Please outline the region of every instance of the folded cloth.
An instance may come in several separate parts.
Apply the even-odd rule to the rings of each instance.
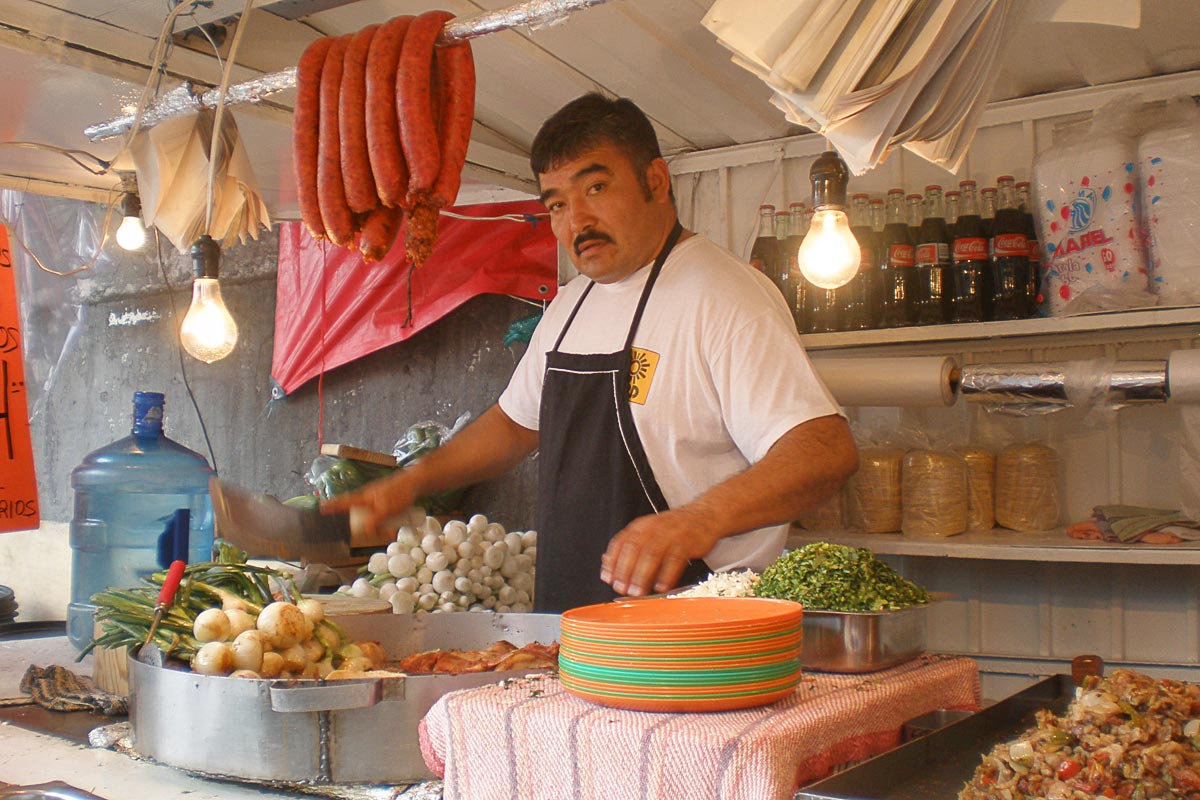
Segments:
[[[31,695],[35,703],[49,710],[58,711],[91,711],[110,716],[124,715],[128,713],[128,705],[125,697],[99,690],[87,679],[64,667],[53,665],[43,668],[31,664],[22,677],[19,688],[24,692]]]
[[[1118,504],[1095,505],[1092,516],[1096,528],[1104,540],[1111,542],[1132,543],[1143,541],[1150,543],[1171,543],[1200,540],[1200,521],[1190,519],[1178,510]]]
[[[974,660],[926,655],[891,669],[864,675],[805,673],[794,695],[764,707],[709,713],[653,713],[598,706],[567,693],[554,675],[538,675],[446,694],[435,703],[419,725],[420,747],[427,767],[443,779],[445,800],[596,800],[654,798],[677,800],[790,800],[798,786],[826,776],[838,766],[875,755],[898,744],[903,722],[940,708],[977,710],[980,696],[979,672]]]

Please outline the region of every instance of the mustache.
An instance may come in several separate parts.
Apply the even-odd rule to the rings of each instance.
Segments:
[[[573,241],[573,247],[576,255],[580,255],[580,249],[582,245],[590,241],[599,241],[612,243],[612,238],[603,233],[595,231],[585,231],[577,236]]]

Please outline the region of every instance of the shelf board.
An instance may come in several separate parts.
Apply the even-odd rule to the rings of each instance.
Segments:
[[[1019,532],[1003,529],[981,532],[971,532],[944,538],[923,538],[907,537],[897,533],[876,534],[850,531],[809,531],[793,527],[788,539],[788,548],[795,548],[817,541],[826,541],[849,546],[864,547],[877,554],[986,560],[1005,560],[1089,563],[1200,565],[1200,542],[1188,542],[1172,545],[1133,544],[1126,545],[1070,538],[1064,529],[1042,532]]]
[[[977,340],[990,338],[1052,335],[1059,336],[1064,334],[1173,326],[1200,325],[1200,307],[1152,308],[1061,317],[1043,317],[1020,320],[897,328],[893,329],[811,334],[802,334],[802,342],[808,351],[839,348],[948,341]]]

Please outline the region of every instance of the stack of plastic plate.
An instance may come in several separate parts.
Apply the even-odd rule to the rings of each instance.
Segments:
[[[794,602],[773,599],[696,597],[635,600],[585,606],[562,613],[559,672],[563,686],[576,696],[608,706],[647,711],[717,711],[764,705],[793,693],[801,673],[802,607]]]

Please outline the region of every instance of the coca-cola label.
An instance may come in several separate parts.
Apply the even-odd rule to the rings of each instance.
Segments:
[[[993,250],[995,258],[1016,257],[1028,257],[1028,244],[1027,237],[1021,233],[1003,233],[996,235],[993,239]]]
[[[1028,257],[1031,264],[1040,264],[1041,260],[1040,245],[1039,241],[1034,238],[1028,238]]]
[[[982,237],[956,238],[953,244],[953,262],[982,261],[988,260],[988,244],[986,239]]]
[[[893,244],[889,246],[888,261],[888,265],[893,268],[914,266],[914,246],[905,244]]]
[[[934,265],[947,263],[949,260],[949,246],[943,242],[933,243],[921,244],[916,247],[915,254],[916,263],[920,265]]]
[[[750,265],[760,272],[764,272],[763,260],[758,257],[751,257],[750,262],[749,260]]]

